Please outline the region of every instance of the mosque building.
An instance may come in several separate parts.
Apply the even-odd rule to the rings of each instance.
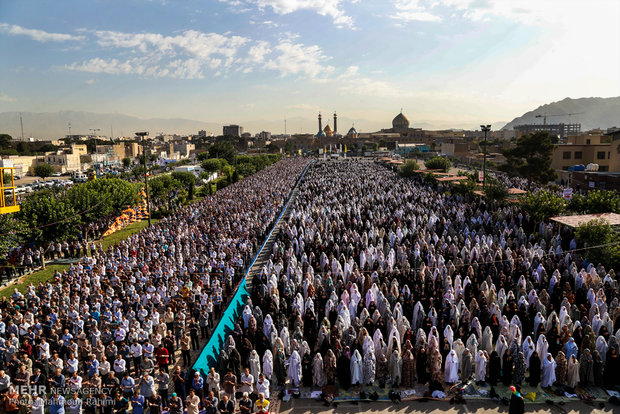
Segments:
[[[337,115],[334,111],[333,120],[334,129],[328,123],[323,129],[322,124],[322,116],[319,112],[318,117],[318,122],[319,130],[315,136],[316,138],[331,137],[335,137],[340,135],[337,132]]]

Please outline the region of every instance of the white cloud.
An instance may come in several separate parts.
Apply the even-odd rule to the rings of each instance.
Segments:
[[[295,43],[292,39],[286,38],[281,40],[274,48],[277,56],[267,61],[265,67],[279,71],[282,77],[290,74],[297,75],[303,75],[314,81],[320,81],[335,70],[332,66],[326,65],[323,62],[327,60],[320,47],[315,45],[307,46],[300,43]]]
[[[246,4],[257,6],[262,11],[269,9],[279,15],[284,15],[296,12],[302,10],[312,11],[322,16],[327,16],[331,17],[335,25],[339,27],[345,27],[352,28],[354,24],[352,17],[348,16],[343,9],[342,4],[346,1],[342,0],[245,0],[245,3],[239,0],[218,0],[232,6],[237,7]],[[349,0],[350,3],[355,3],[359,0]]]
[[[53,41],[53,42],[76,41],[83,40],[85,36],[76,36],[68,34],[56,33],[52,33],[35,29],[30,29],[17,25],[11,25],[4,23],[0,23],[0,31],[13,35],[21,35],[29,37],[35,41],[44,42]]]
[[[251,47],[248,52],[248,59],[249,63],[254,63],[256,64],[264,62],[266,55],[272,52],[269,46],[269,43],[265,41],[260,41]]]
[[[95,31],[94,34],[99,45],[105,48],[116,49],[127,49],[134,57],[124,60],[113,58],[106,59],[98,57],[82,62],[75,62],[65,67],[71,70],[93,73],[104,73],[117,75],[126,74],[134,74],[146,77],[170,77],[184,79],[204,79],[204,70],[211,70],[222,67],[229,68],[242,60],[239,56],[240,49],[250,41],[248,38],[214,33],[205,33],[193,30],[188,30],[179,35],[167,36],[156,33],[127,33],[111,31]]]
[[[6,94],[2,93],[0,93],[0,102],[16,102],[17,100],[17,99]]]
[[[429,22],[440,22],[442,19],[438,16],[428,12],[422,11],[397,11],[392,17],[397,20],[400,20],[406,22],[416,21]]]
[[[85,81],[86,84],[91,85],[95,84],[96,82],[96,80],[94,79],[89,79]]]
[[[583,1],[579,0],[550,1],[530,0],[508,1],[504,0],[391,0],[396,11],[392,14],[392,18],[406,22],[413,21],[428,21],[437,22],[458,16],[473,21],[485,21],[500,17],[528,25],[550,23],[562,23],[574,19],[581,20],[584,15],[597,16],[605,18],[609,11],[617,7],[617,0],[589,0],[586,7]]]
[[[390,16],[396,20],[404,22],[420,21],[425,22],[438,22],[442,21],[442,18],[436,14],[431,12],[430,10],[432,6],[428,1],[422,0],[391,0],[396,10],[396,12]]]

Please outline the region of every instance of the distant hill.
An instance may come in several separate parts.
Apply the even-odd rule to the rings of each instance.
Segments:
[[[514,126],[524,124],[543,124],[543,118],[537,118],[534,116],[547,114],[547,123],[581,123],[581,127],[582,131],[598,128],[604,129],[615,126],[620,126],[620,97],[613,97],[611,98],[581,98],[577,99],[565,98],[564,100],[540,106],[534,110],[530,111],[506,124],[502,129],[511,130]],[[576,114],[569,117],[570,113]],[[561,116],[549,116],[551,115],[563,115]]]
[[[119,114],[102,114],[80,111],[61,111],[41,113],[22,112],[25,137],[46,138],[61,138],[68,134],[69,130],[68,124],[71,123],[71,134],[90,134],[90,128],[97,128],[101,130],[96,133],[105,136],[110,136],[112,127],[114,137],[131,136],[137,131],[146,130],[153,134],[160,132],[167,133],[190,134],[196,134],[202,129],[218,134],[222,133],[222,125],[218,124],[178,118],[168,119],[145,119]],[[0,133],[6,133],[14,137],[21,136],[19,112],[0,113]]]

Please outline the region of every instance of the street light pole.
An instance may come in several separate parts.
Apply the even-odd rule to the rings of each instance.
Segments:
[[[484,133],[484,148],[483,169],[483,188],[487,187],[486,186],[486,170],[487,148],[487,134],[491,129],[491,125],[481,125],[481,129]]]
[[[147,161],[145,147],[145,136],[147,136],[150,134],[147,132],[137,132],[136,135],[141,137],[142,150],[142,154],[144,162],[144,174],[145,190],[147,206],[148,221],[148,225],[151,226],[151,214],[150,201],[148,184],[147,173]]]

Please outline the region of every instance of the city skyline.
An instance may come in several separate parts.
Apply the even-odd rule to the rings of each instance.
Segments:
[[[0,44],[6,57],[0,65],[0,112],[17,111],[45,112],[79,110],[103,113],[122,113],[143,118],[184,118],[224,124],[261,119],[271,122],[299,118],[312,118],[316,113],[337,110],[365,131],[384,124],[403,108],[415,128],[419,121],[447,128],[470,128],[480,123],[505,122],[540,105],[567,97],[620,96],[620,56],[614,52],[620,48],[620,30],[615,23],[620,4],[610,0],[588,1],[586,9],[581,1],[521,1],[517,4],[490,0],[396,0],[379,3],[361,0],[288,0],[150,1],[142,0],[51,3],[31,0],[0,5]]]

